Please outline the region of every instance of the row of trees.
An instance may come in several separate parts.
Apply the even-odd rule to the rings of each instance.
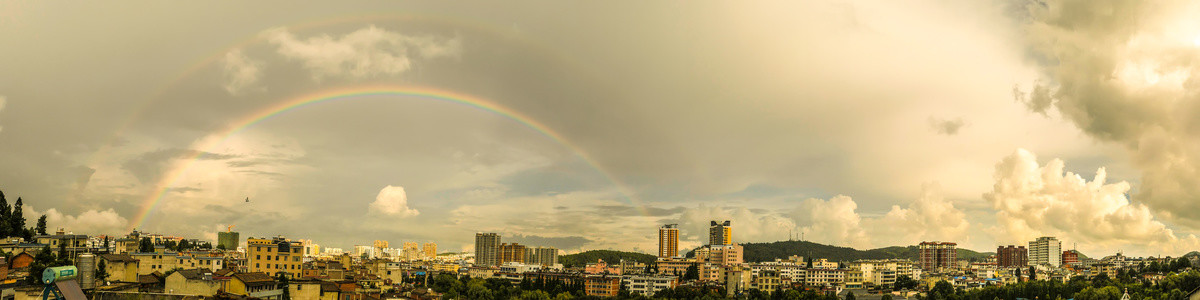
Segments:
[[[431,281],[430,286],[436,292],[443,293],[446,299],[572,299],[584,297],[583,285],[579,283],[572,284],[557,280],[524,280],[519,284],[515,286],[506,280],[498,279],[460,278],[451,274],[439,274]]]
[[[18,197],[14,204],[10,206],[2,191],[0,191],[0,238],[5,237],[22,237],[27,241],[31,241],[34,235],[43,235],[47,234],[46,215],[41,215],[34,228],[26,228],[26,221],[23,208],[23,199]]]
[[[206,250],[213,249],[212,244],[208,242],[192,243],[186,240],[182,240],[177,243],[173,240],[166,240],[156,245],[159,245],[163,245],[166,249],[174,251],[184,251],[197,249],[202,250]],[[155,250],[156,244],[149,237],[144,237],[139,242],[138,252],[154,252]],[[107,245],[107,239],[106,241],[106,247]]]
[[[1133,300],[1183,300],[1189,292],[1200,288],[1200,272],[1194,270],[1170,275],[1157,282],[1131,276],[1113,279],[1102,273],[1090,279],[1083,276],[1072,277],[1067,283],[1048,280],[1040,281],[1034,280],[1001,286],[992,286],[966,291],[956,289],[946,281],[937,282],[924,299],[931,300],[988,300],[999,299],[1010,300],[1022,298],[1027,299],[1066,299],[1089,300],[1118,300],[1127,290]]]

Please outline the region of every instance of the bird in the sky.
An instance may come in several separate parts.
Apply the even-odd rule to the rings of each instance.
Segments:
[[[247,197],[245,200],[246,203],[249,203],[250,201],[251,200]]]

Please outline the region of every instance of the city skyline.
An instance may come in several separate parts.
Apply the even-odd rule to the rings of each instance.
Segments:
[[[50,226],[81,234],[122,236],[134,229],[212,241],[235,225],[241,238],[287,236],[345,249],[375,241],[437,243],[437,252],[474,251],[474,233],[499,233],[506,243],[557,248],[566,253],[602,248],[658,254],[661,226],[676,223],[679,254],[713,242],[712,221],[731,221],[733,244],[781,241],[797,236],[817,243],[866,249],[944,241],[987,253],[1003,245],[1030,246],[1038,237],[1057,237],[1058,251],[1076,249],[1088,255],[1178,256],[1200,248],[1200,141],[1194,131],[1200,99],[1192,74],[1200,71],[1200,4],[1076,3],[941,2],[617,3],[482,3],[469,7],[433,1],[324,3],[277,9],[288,2],[222,3],[148,3],[122,1],[101,3],[6,2],[0,8],[0,118],[0,187],[10,202],[22,197],[26,216],[46,215]]]

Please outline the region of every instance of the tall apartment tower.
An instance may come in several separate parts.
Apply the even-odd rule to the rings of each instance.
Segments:
[[[475,264],[482,266],[496,266],[500,264],[500,256],[501,236],[496,233],[477,233],[475,240]]]
[[[546,266],[552,266],[558,263],[558,249],[551,247],[537,247],[535,248],[526,248],[526,256],[525,263]]]
[[[678,239],[679,233],[677,224],[666,224],[659,228],[658,235],[659,243],[658,254],[658,258],[678,257]]]
[[[527,247],[518,243],[513,243],[511,244],[505,243],[500,246],[500,258],[499,262],[502,264],[510,262],[526,263]]]
[[[732,235],[731,222],[727,220],[722,223],[718,223],[717,221],[711,221],[709,236],[709,245],[732,245]]]
[[[1025,246],[1016,246],[1011,245],[998,247],[996,254],[997,262],[997,266],[1002,267],[1023,267],[1028,265],[1028,252]]]
[[[1032,266],[1043,264],[1047,264],[1051,266],[1060,266],[1062,263],[1062,257],[1061,242],[1054,237],[1040,237],[1034,241],[1029,242],[1029,265]]]
[[[919,244],[920,256],[920,267],[927,272],[934,272],[942,268],[955,268],[957,262],[956,243],[950,242],[923,242]]]

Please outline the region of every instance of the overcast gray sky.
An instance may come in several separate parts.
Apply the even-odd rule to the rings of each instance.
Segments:
[[[194,3],[131,1],[72,3],[1,1],[0,6],[0,188],[10,200],[22,196],[31,215],[48,214],[51,226],[89,234],[123,234],[136,227],[150,232],[208,238],[231,224],[244,235],[307,238],[329,247],[349,247],[374,240],[434,242],[451,251],[470,249],[474,231],[500,232],[506,239],[563,248],[653,251],[659,224],[680,223],[685,246],[699,245],[709,220],[733,219],[735,242],[788,240],[790,232],[820,243],[867,248],[914,244],[927,240],[957,241],[966,248],[990,251],[1000,244],[1023,244],[1037,236],[1054,235],[1094,257],[1122,250],[1135,255],[1178,255],[1200,247],[1200,142],[1200,84],[1190,76],[1200,65],[1200,6],[1182,1],[964,1],[594,2],[521,1],[513,2],[374,1],[303,4],[281,1]]]

